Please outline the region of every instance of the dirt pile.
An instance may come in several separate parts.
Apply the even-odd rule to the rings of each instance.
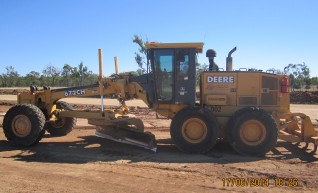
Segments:
[[[318,104],[318,91],[295,91],[290,93],[290,103],[295,104]]]
[[[26,89],[21,89],[19,88],[15,89],[9,88],[5,89],[7,88],[4,88],[0,89],[0,95],[17,95],[19,93],[27,92],[30,90]]]

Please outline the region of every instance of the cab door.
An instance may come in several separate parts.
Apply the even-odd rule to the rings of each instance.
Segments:
[[[173,103],[174,101],[174,60],[175,62],[174,55],[174,49],[155,49],[153,55],[153,60],[154,78],[155,96],[155,100],[159,103]]]
[[[175,52],[175,103],[180,104],[178,103],[188,104],[192,106],[194,106],[195,102],[195,96],[196,90],[195,86],[196,78],[195,80],[196,68],[196,50],[194,49],[176,49]]]
[[[155,94],[155,99],[158,103],[173,104],[188,104],[194,107],[195,101],[195,81],[196,49],[187,48],[185,49],[155,49],[153,52],[153,66]]]

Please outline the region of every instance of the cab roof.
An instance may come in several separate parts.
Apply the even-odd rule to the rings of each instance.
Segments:
[[[202,53],[204,43],[200,42],[196,42],[182,43],[163,43],[149,42],[151,43],[146,43],[146,45],[145,45],[147,49],[152,49],[169,48],[196,48],[198,52],[198,53]]]

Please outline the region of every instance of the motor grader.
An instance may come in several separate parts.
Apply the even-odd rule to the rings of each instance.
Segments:
[[[153,42],[147,44],[147,73],[140,76],[122,75],[118,74],[117,60],[115,58],[116,75],[111,77],[103,77],[102,53],[99,49],[99,80],[97,84],[93,85],[56,89],[50,89],[46,86],[42,89],[32,86],[29,92],[18,94],[18,104],[9,109],[4,118],[3,129],[8,141],[17,146],[30,146],[39,142],[47,130],[52,135],[62,136],[70,132],[75,126],[77,118],[88,118],[88,123],[97,126],[96,135],[102,137],[139,146],[156,151],[156,143],[154,135],[144,132],[144,126],[141,120],[131,115],[124,101],[139,98],[158,114],[165,118],[172,119],[170,129],[171,137],[177,147],[182,151],[192,153],[203,153],[212,149],[218,139],[226,139],[234,150],[241,154],[254,155],[260,155],[264,154],[274,147],[278,138],[291,142],[300,142],[313,143],[315,152],[318,144],[318,136],[309,117],[302,113],[290,113],[289,76],[257,71],[232,71],[232,54],[236,48],[230,51],[226,60],[226,70],[222,70],[215,65],[214,60],[216,54],[212,49],[206,52],[210,65],[209,70],[200,73],[200,94],[196,98],[196,73],[197,55],[203,51],[203,43],[157,43]],[[59,99],[74,97],[91,97],[98,96],[102,99],[100,109],[94,110],[76,110]],[[114,109],[104,109],[104,96],[116,96],[121,103],[121,107]]]

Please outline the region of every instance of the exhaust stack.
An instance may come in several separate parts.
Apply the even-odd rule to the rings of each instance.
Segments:
[[[117,56],[114,57],[115,69],[115,74],[118,75],[119,74],[118,67],[118,60]]]
[[[104,90],[103,75],[103,71],[102,54],[102,49],[98,49],[99,66],[99,75],[98,79],[99,85],[99,92],[101,100],[101,114],[104,115]]]
[[[235,47],[228,53],[228,57],[226,59],[226,71],[233,71],[233,63],[232,56],[231,58],[232,53],[236,51],[237,47]]]

